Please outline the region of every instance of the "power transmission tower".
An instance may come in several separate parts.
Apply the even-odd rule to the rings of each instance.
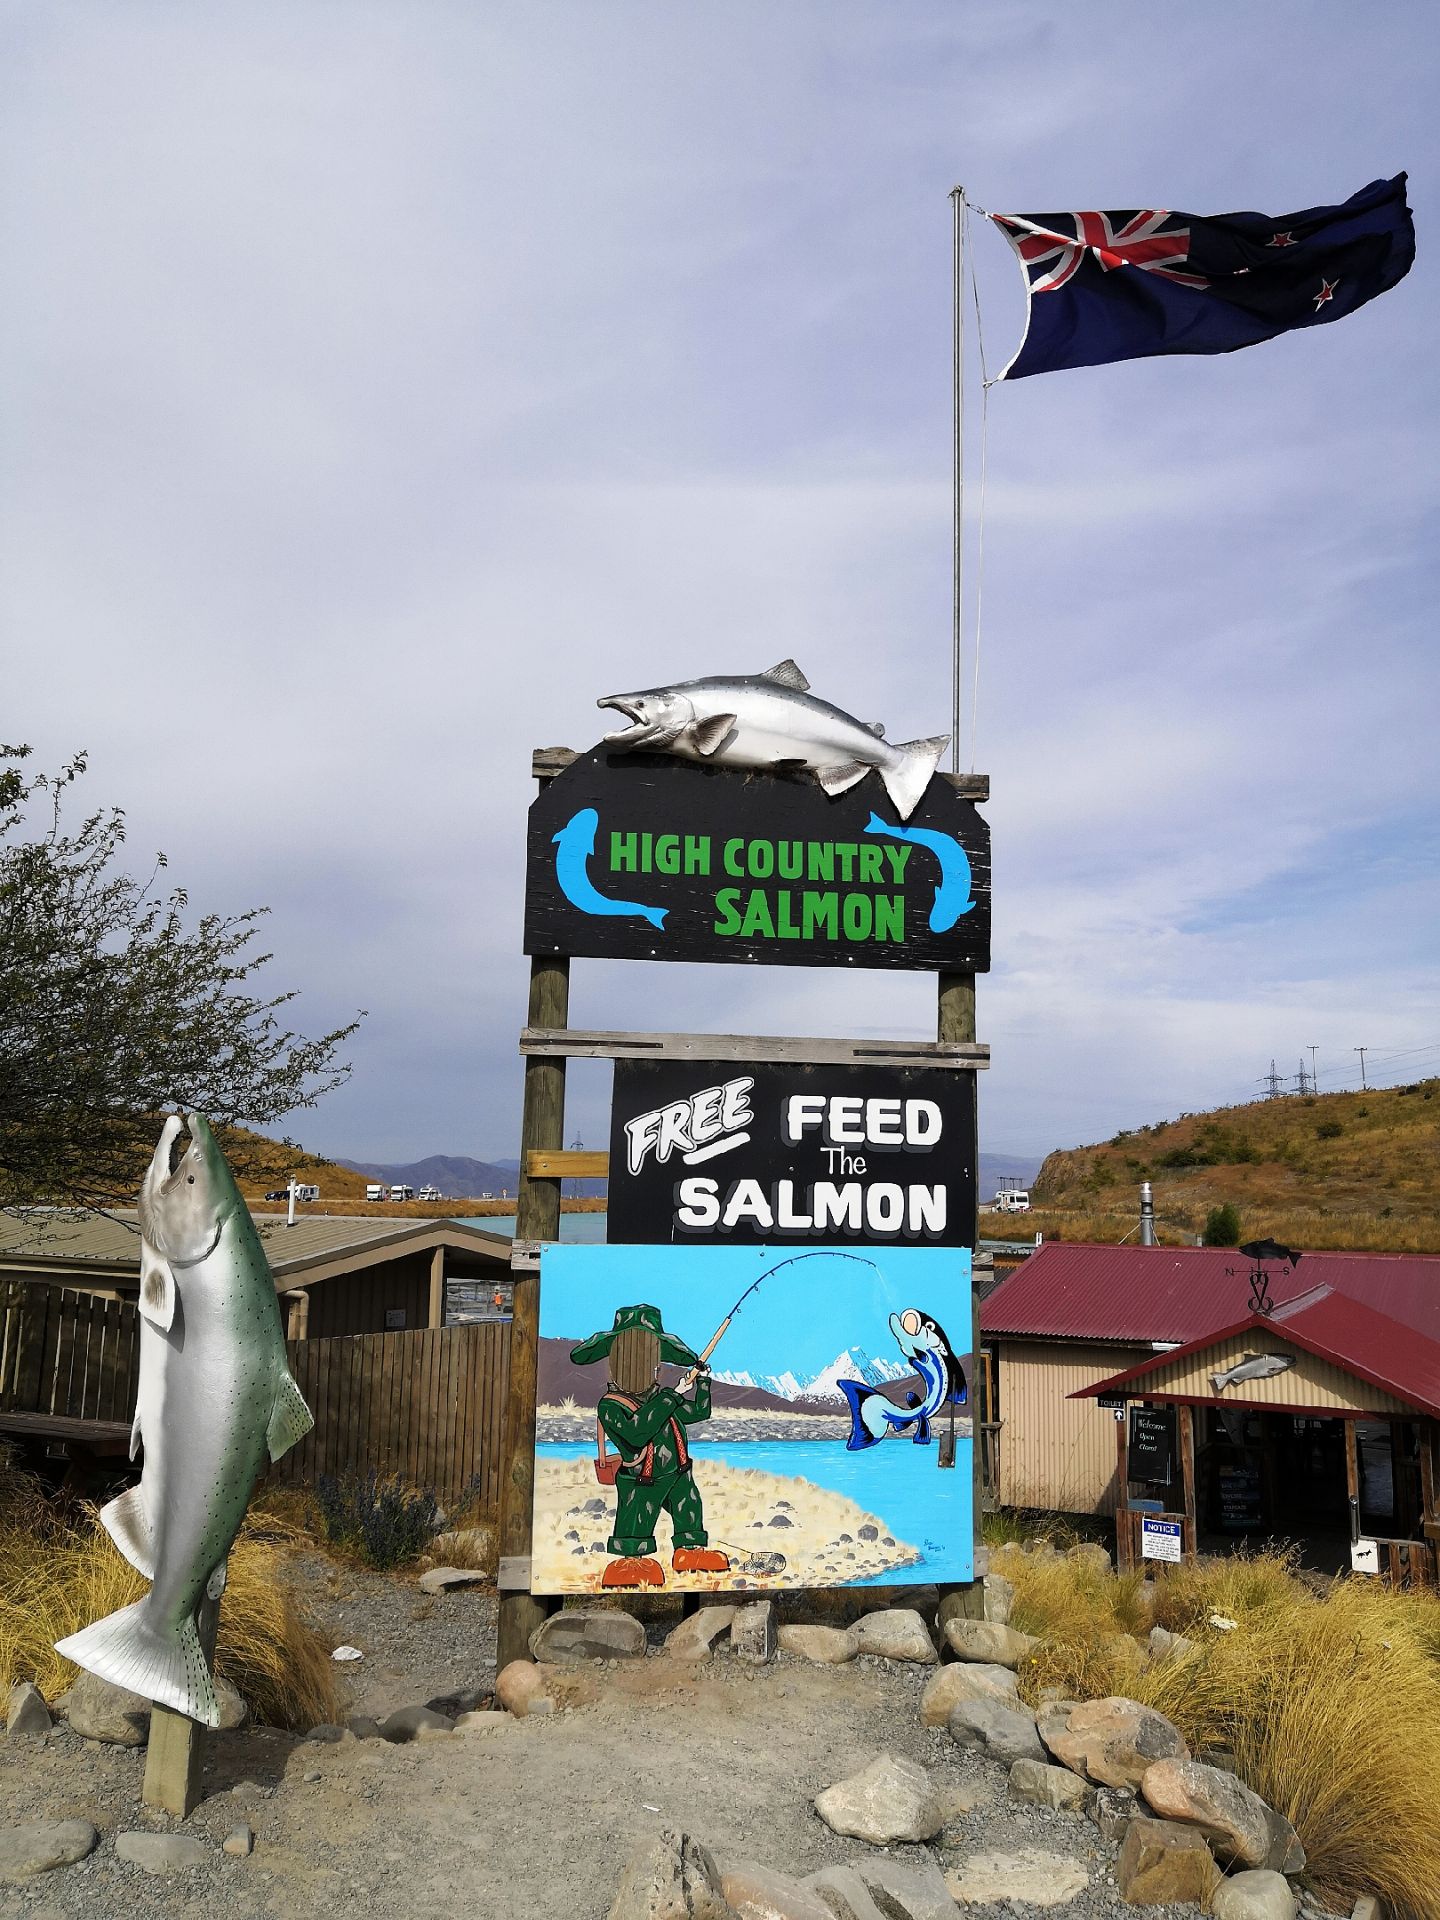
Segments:
[[[1266,1090],[1266,1098],[1274,1098],[1283,1097],[1286,1091],[1283,1077],[1278,1072],[1273,1056],[1269,1073],[1262,1077]]]
[[[1299,1062],[1299,1069],[1296,1082],[1296,1090],[1299,1095],[1303,1096],[1312,1091],[1314,1087],[1307,1074],[1303,1059]]]

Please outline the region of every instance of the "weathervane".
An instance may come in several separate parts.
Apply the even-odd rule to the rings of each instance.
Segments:
[[[1252,1264],[1248,1277],[1250,1286],[1250,1307],[1253,1312],[1266,1316],[1273,1312],[1275,1304],[1268,1287],[1269,1278],[1268,1263],[1282,1262],[1282,1277],[1298,1264],[1302,1254],[1283,1245],[1272,1238],[1243,1243],[1238,1250],[1250,1257]],[[1226,1267],[1227,1277],[1234,1277],[1237,1269]]]

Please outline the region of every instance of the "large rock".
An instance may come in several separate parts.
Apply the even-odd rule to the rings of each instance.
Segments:
[[[941,1668],[927,1682],[921,1699],[920,1718],[922,1724],[933,1727],[945,1726],[955,1706],[965,1700],[989,1699],[1013,1706],[1018,1705],[1018,1682],[1015,1674],[1008,1669],[964,1663],[954,1663]]]
[[[1089,1878],[1083,1865],[1071,1858],[1034,1849],[1023,1849],[1013,1853],[989,1852],[974,1854],[957,1869],[945,1874],[945,1885],[956,1902],[993,1905],[1009,1902],[1044,1907],[1066,1904],[1087,1888]]]
[[[48,1736],[51,1726],[51,1718],[42,1694],[30,1681],[14,1683],[10,1691],[7,1703],[6,1726],[7,1735],[11,1740],[36,1739],[42,1741]]]
[[[63,1706],[70,1730],[85,1737],[123,1746],[142,1746],[148,1738],[150,1701],[82,1669],[71,1687],[56,1705]]]
[[[1221,1876],[1204,1838],[1196,1828],[1138,1816],[1130,1821],[1122,1844],[1116,1871],[1117,1883],[1124,1899],[1133,1904],[1165,1906],[1189,1902],[1205,1908]]]
[[[1011,1796],[1033,1804],[1057,1810],[1079,1812],[1083,1810],[1088,1789],[1081,1779],[1066,1768],[1050,1765],[1041,1760],[1023,1757],[1015,1759],[1010,1770],[1008,1785]]]
[[[1107,1577],[1114,1571],[1110,1553],[1103,1545],[1093,1542],[1077,1544],[1066,1550],[1065,1558],[1081,1565],[1094,1574]]]
[[[984,1618],[988,1621],[1001,1625],[1009,1624],[1015,1596],[1014,1584],[1005,1576],[998,1574],[987,1574],[983,1579],[984,1599]]]
[[[427,1732],[452,1732],[455,1724],[451,1718],[435,1712],[424,1705],[412,1705],[397,1709],[380,1722],[379,1729],[382,1739],[393,1744],[406,1744],[414,1741]]]
[[[546,1690],[544,1670],[529,1660],[518,1659],[511,1662],[498,1673],[496,1684],[496,1697],[505,1710],[518,1717],[554,1712],[554,1703]]]
[[[843,1864],[829,1866],[806,1877],[802,1885],[819,1896],[835,1920],[887,1920],[854,1865]]]
[[[986,1621],[952,1616],[945,1625],[945,1637],[951,1649],[961,1661],[995,1665],[1014,1670],[1032,1653],[1039,1642],[1032,1636],[1021,1633],[1007,1626]]]
[[[541,1664],[578,1665],[597,1660],[644,1657],[647,1641],[643,1624],[624,1611],[576,1609],[561,1610],[547,1617],[530,1636],[529,1646],[533,1659]]]
[[[1188,1657],[1197,1651],[1197,1643],[1182,1634],[1171,1632],[1158,1625],[1151,1628],[1148,1636],[1147,1645],[1152,1660],[1177,1659]]]
[[[1241,1867],[1299,1873],[1305,1866],[1305,1855],[1292,1824],[1230,1773],[1192,1760],[1160,1760],[1147,1769],[1140,1784],[1143,1796],[1152,1809],[1163,1818],[1198,1827],[1222,1861],[1238,1863]]]
[[[1189,1750],[1177,1729],[1157,1711],[1127,1698],[1113,1696],[1073,1706],[1067,1713],[1063,1727],[1041,1725],[1041,1736],[1059,1761],[1099,1785],[1138,1787],[1148,1768],[1161,1759],[1189,1759]]]
[[[855,1622],[851,1629],[860,1653],[896,1660],[925,1664],[938,1662],[938,1655],[929,1631],[920,1613],[912,1609],[893,1608],[868,1613]]]
[[[733,1911],[721,1891],[719,1870],[707,1849],[686,1834],[663,1828],[657,1837],[642,1844],[628,1862],[609,1913],[609,1920],[733,1920]]]
[[[220,1713],[219,1730],[236,1730],[243,1726],[248,1718],[249,1710],[247,1704],[237,1689],[221,1675],[216,1675],[213,1682]]]
[[[774,1658],[777,1643],[775,1610],[772,1600],[765,1599],[737,1607],[730,1629],[732,1650],[739,1659],[753,1665],[766,1664]]]
[[[664,1652],[672,1658],[690,1661],[704,1660],[711,1656],[716,1642],[731,1629],[737,1609],[734,1605],[703,1605],[693,1614],[682,1620],[668,1635],[664,1644]]]
[[[1137,1814],[1139,1803],[1135,1790],[1130,1788],[1091,1787],[1085,1790],[1084,1806],[1086,1814],[1106,1841],[1117,1843],[1122,1840],[1130,1822]]]
[[[97,1830],[90,1822],[78,1820],[32,1823],[0,1829],[0,1884],[17,1884],[59,1867],[72,1864],[86,1857],[98,1843]]]
[[[1269,1870],[1247,1870],[1225,1878],[1211,1897],[1211,1910],[1218,1920],[1294,1920],[1297,1905],[1295,1895],[1283,1873]]]
[[[426,1569],[419,1577],[419,1586],[422,1591],[432,1596],[442,1594],[448,1590],[487,1585],[491,1577],[487,1572],[481,1569],[439,1565]]]
[[[817,1664],[842,1664],[854,1659],[860,1649],[856,1635],[851,1630],[822,1625],[786,1624],[778,1629],[778,1645],[782,1651],[793,1653]]]
[[[955,1920],[954,1903],[940,1869],[928,1855],[922,1854],[902,1862],[882,1855],[863,1857],[854,1863],[857,1874],[886,1920]]]
[[[133,1830],[117,1834],[115,1846],[118,1857],[154,1875],[163,1875],[176,1871],[192,1869],[205,1865],[212,1857],[204,1843],[193,1835]]]
[[[938,1800],[925,1769],[913,1761],[885,1752],[861,1772],[825,1790],[814,1799],[817,1813],[833,1831],[879,1846],[929,1840],[944,1824]]]
[[[1033,1715],[1026,1708],[990,1700],[974,1700],[958,1702],[948,1719],[948,1730],[957,1745],[978,1749],[991,1759],[1008,1767],[1021,1758],[1044,1764],[1046,1756],[1038,1735]]]
[[[721,1881],[723,1894],[731,1909],[744,1920],[833,1920],[832,1910],[816,1891],[787,1875],[755,1862],[744,1861],[725,1865]]]

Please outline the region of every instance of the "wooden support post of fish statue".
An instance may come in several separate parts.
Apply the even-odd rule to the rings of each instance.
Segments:
[[[159,1702],[152,1704],[142,1796],[143,1802],[184,1819],[192,1812],[199,1801],[205,1730],[202,1724]],[[208,1668],[212,1671],[219,1623],[220,1600],[205,1594],[197,1613],[197,1637]]]

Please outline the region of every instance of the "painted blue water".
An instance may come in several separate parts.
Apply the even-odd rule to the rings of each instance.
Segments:
[[[848,1497],[882,1523],[882,1531],[921,1551],[922,1563],[852,1583],[858,1585],[970,1581],[973,1577],[973,1481],[971,1441],[957,1436],[955,1469],[939,1470],[937,1442],[918,1447],[907,1439],[890,1439],[862,1452],[850,1453],[840,1439],[709,1443],[693,1428],[688,1432],[698,1467],[715,1458],[729,1466],[797,1478]],[[537,1456],[568,1460],[594,1457],[594,1442],[548,1442],[536,1445]],[[765,1540],[758,1529],[746,1539]]]

